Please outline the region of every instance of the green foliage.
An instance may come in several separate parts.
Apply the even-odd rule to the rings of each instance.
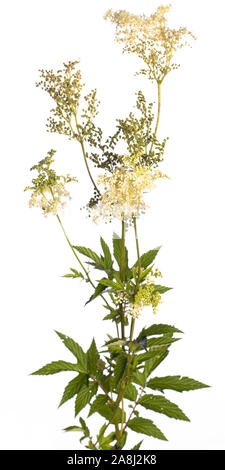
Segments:
[[[139,450],[143,441],[142,439],[141,441],[136,444],[132,449],[133,450]]]
[[[87,384],[87,375],[82,373],[79,373],[79,375],[70,381],[66,387],[63,394],[62,398],[60,402],[59,407],[64,403],[74,397],[80,390],[83,385]]]
[[[72,268],[70,268],[71,272],[72,273],[69,273],[61,277],[72,278],[80,278],[84,279],[84,275],[80,272]]]
[[[145,269],[149,267],[148,266],[152,264],[159,251],[161,247],[158,247],[145,253],[140,256],[140,261],[141,267]],[[138,265],[138,260],[137,260],[133,267],[137,267]]]
[[[72,371],[78,374],[65,387],[59,406],[72,399],[75,399],[75,418],[85,408],[89,406],[88,418],[96,412],[117,429],[119,423],[125,423],[127,428],[135,432],[156,438],[166,440],[164,435],[151,419],[141,417],[136,407],[145,408],[147,412],[156,412],[178,420],[189,421],[189,419],[181,409],[162,395],[143,394],[146,387],[163,392],[166,388],[178,391],[191,390],[207,387],[207,385],[187,377],[176,376],[156,377],[148,379],[152,373],[168,355],[170,346],[180,338],[173,336],[182,332],[177,328],[167,324],[154,324],[149,327],[142,329],[135,340],[132,342],[108,335],[110,340],[105,342],[103,352],[98,351],[94,337],[86,353],[78,343],[68,336],[56,331],[65,346],[77,359],[76,364],[64,361],[57,361],[50,363],[33,373],[33,375],[47,375],[65,371]],[[118,440],[117,432],[113,431],[106,435],[107,423],[101,429],[97,437],[97,448],[104,450],[109,450],[113,448],[113,442]],[[87,448],[96,449],[96,445],[90,436],[90,432],[84,420],[80,418],[81,427],[75,424],[65,428],[65,431],[76,431],[82,433],[81,441],[85,438],[89,439]],[[126,411],[120,405],[122,396],[125,401],[134,403],[131,415],[126,422]],[[121,448],[125,445],[127,434],[125,428],[117,445]],[[146,338],[145,349],[142,343],[142,338]],[[108,367],[101,357],[104,353],[104,358],[108,363]],[[133,448],[138,449],[142,441]],[[128,356],[132,350],[132,356]],[[144,348],[145,352],[141,352]]]
[[[128,427],[134,431],[138,433],[140,433],[157,438],[161,440],[167,440],[163,433],[160,430],[151,420],[140,417],[136,417],[134,418],[128,422]]]
[[[152,410],[156,412],[162,413],[168,416],[169,417],[182,420],[189,421],[187,417],[177,405],[173,403],[168,400],[163,396],[146,394],[139,400],[139,404],[148,409]]]
[[[84,372],[87,372],[87,359],[86,355],[80,345],[71,338],[57,331],[56,330],[57,335],[61,338],[64,344],[77,359],[78,363],[78,365],[82,368]]]
[[[169,389],[174,390],[180,392],[192,390],[209,387],[209,386],[193,379],[187,377],[183,377],[179,375],[176,376],[156,377],[155,377],[149,380],[147,384],[147,386],[154,390],[158,390],[162,391],[166,389]]]
[[[87,356],[88,373],[95,376],[97,369],[97,364],[99,359],[99,355],[94,338],[93,338],[92,342],[86,354]]]
[[[82,409],[89,403],[91,396],[91,391],[88,385],[83,385],[77,394],[77,396],[75,402],[75,416],[77,416]]]
[[[52,375],[65,371],[73,372],[74,376],[65,386],[59,406],[73,399],[75,419],[85,408],[88,418],[97,412],[103,422],[93,438],[85,420],[79,415],[79,424],[75,423],[65,428],[65,432],[81,432],[80,442],[87,438],[86,448],[96,450],[118,450],[125,447],[129,430],[165,441],[166,437],[151,419],[152,412],[188,422],[188,418],[182,410],[163,395],[166,389],[180,392],[209,387],[198,381],[182,376],[151,377],[153,373],[167,357],[173,344],[180,340],[181,330],[168,324],[148,324],[139,331],[135,331],[136,322],[144,309],[148,319],[150,306],[154,313],[162,300],[161,296],[172,288],[160,284],[156,279],[162,276],[154,263],[161,246],[140,253],[136,222],[147,208],[142,197],[146,189],[151,190],[156,180],[165,176],[157,169],[164,156],[166,140],[158,141],[157,134],[161,105],[161,85],[166,75],[177,67],[172,59],[176,50],[186,44],[187,36],[194,36],[185,28],[169,29],[165,16],[170,7],[161,5],[151,17],[144,15],[138,16],[125,11],[107,12],[106,17],[116,24],[116,38],[123,46],[123,51],[136,54],[143,61],[146,68],[139,71],[157,84],[158,98],[157,114],[154,113],[154,103],[147,101],[142,89],[137,92],[134,110],[125,117],[118,118],[111,136],[105,136],[101,127],[96,124],[99,104],[96,88],[83,92],[84,85],[78,61],[64,63],[60,71],[40,70],[40,81],[36,84],[50,96],[54,103],[47,125],[48,131],[64,135],[80,144],[81,153],[95,193],[87,205],[90,216],[93,209],[102,212],[105,218],[114,216],[122,220],[121,237],[114,232],[111,248],[101,235],[99,253],[89,247],[71,244],[57,211],[64,206],[63,197],[69,196],[64,185],[77,179],[68,175],[59,177],[51,167],[56,150],[51,150],[45,158],[31,168],[39,174],[26,189],[33,190],[30,206],[40,206],[44,213],[51,213],[56,216],[81,271],[73,268],[62,277],[73,279],[79,278],[89,283],[93,290],[85,305],[101,297],[106,313],[103,320],[111,320],[116,332],[110,331],[102,347],[98,349],[94,336],[86,352],[75,339],[56,331],[57,335],[76,360],[75,364],[62,360],[50,362],[31,375]],[[128,266],[131,255],[128,251],[127,234],[130,228],[134,229],[133,237],[136,247],[137,258],[133,266]],[[105,193],[101,194],[95,182],[89,163],[102,172],[96,175],[97,184],[103,183]],[[137,451],[142,444],[142,440],[132,448]],[[140,410],[145,411],[145,419],[139,415]],[[91,270],[98,272],[93,281]],[[98,315],[98,301],[94,313]],[[150,388],[154,393],[145,392]]]
[[[48,364],[47,364],[38,370],[32,373],[31,375],[51,375],[59,372],[66,371],[70,371],[83,372],[83,369],[79,365],[68,362],[61,360],[57,361],[54,361]]]
[[[89,248],[88,248],[81,246],[74,246],[72,247],[78,251],[78,252],[91,259],[95,262],[95,264],[102,266],[102,261],[101,257],[98,256],[94,251]]]

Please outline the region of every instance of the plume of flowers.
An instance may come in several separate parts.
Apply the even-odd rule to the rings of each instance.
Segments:
[[[31,170],[35,170],[38,172],[38,176],[32,180],[32,186],[25,187],[25,191],[30,190],[32,191],[31,197],[29,203],[30,207],[36,206],[41,208],[45,216],[51,213],[54,215],[57,215],[58,211],[63,209],[66,203],[66,199],[71,197],[65,186],[66,184],[72,181],[76,181],[77,183],[77,178],[73,177],[69,175],[63,176],[58,176],[54,170],[49,166],[54,162],[53,157],[56,151],[51,149],[46,157],[37,164],[32,167]]]
[[[102,218],[109,221],[113,217],[129,222],[134,217],[139,217],[141,213],[144,213],[147,207],[144,197],[145,192],[152,189],[155,185],[155,181],[160,178],[168,177],[160,171],[140,165],[135,165],[136,158],[135,154],[134,156],[124,156],[121,161],[125,164],[115,170],[112,175],[104,174],[99,176],[97,185],[104,186],[104,191],[99,202],[92,210],[92,215],[95,222]]]
[[[158,7],[155,13],[149,16],[132,14],[124,10],[120,10],[115,12],[108,10],[104,16],[105,19],[110,21],[116,25],[116,40],[123,45],[123,52],[134,53],[138,55],[143,61],[147,67],[139,72],[148,75],[149,79],[161,82],[170,71],[177,68],[179,64],[171,63],[176,51],[184,46],[190,46],[188,39],[195,39],[195,36],[184,27],[180,27],[179,29],[171,28],[167,25],[167,19],[166,17],[172,5]]]

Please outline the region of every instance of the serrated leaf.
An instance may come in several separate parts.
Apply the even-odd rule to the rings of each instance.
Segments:
[[[101,284],[107,287],[112,287],[112,289],[117,290],[125,289],[124,288],[124,287],[122,283],[123,282],[116,282],[112,280],[105,278],[103,278],[97,282],[99,282],[99,284]]]
[[[86,383],[87,383],[87,375],[83,374],[79,374],[79,375],[70,381],[65,388],[62,398],[60,402],[59,407],[64,403],[75,396],[80,390],[82,386]]]
[[[145,362],[144,371],[143,373],[147,381],[148,376],[152,373],[152,371],[156,369],[161,362],[166,358],[170,351],[166,350],[158,354]]]
[[[82,273],[72,268],[69,269],[72,271],[72,272],[68,274],[62,276],[62,277],[71,278],[80,278],[84,279],[84,277]]]
[[[121,248],[122,242],[121,238],[114,234],[113,241],[113,253],[114,257],[116,260],[119,267],[120,267],[121,259]],[[124,266],[126,276],[128,272],[129,271],[128,264],[128,251],[126,247],[125,247]]]
[[[121,354],[117,357],[116,362],[114,369],[113,381],[115,388],[122,377],[126,368],[127,362],[127,357],[123,354]]]
[[[132,384],[128,384],[126,387],[124,394],[124,398],[125,398],[131,401],[135,401],[137,397],[138,392],[137,391],[136,387]]]
[[[160,285],[154,285],[153,293],[158,292],[161,294],[162,294],[168,291],[173,289],[173,288]]]
[[[152,338],[147,340],[147,346],[152,349],[150,350],[156,349],[160,346],[168,346],[173,343],[178,341],[182,338],[173,338],[169,333],[157,338]]]
[[[142,372],[141,372],[137,370],[133,373],[133,381],[139,385],[141,385],[143,388],[145,385],[146,380],[145,377]]]
[[[85,304],[86,305],[96,298],[101,295],[106,288],[107,287],[99,283],[96,288],[95,291],[89,299]]]
[[[180,392],[193,390],[202,388],[206,388],[209,387],[209,386],[193,379],[187,377],[183,377],[179,375],[175,376],[155,377],[151,379],[150,379],[148,383],[147,384],[148,387],[154,390],[162,390],[169,389],[174,390]]]
[[[106,270],[111,269],[113,264],[113,260],[112,259],[110,250],[108,246],[102,237],[100,237],[101,244],[104,255],[104,263]]]
[[[96,412],[108,420],[111,420],[112,418],[115,410],[113,406],[109,403],[107,395],[99,394],[95,399],[91,406],[88,417],[89,416],[93,415],[92,414]],[[120,408],[119,407],[116,418],[111,421],[113,425],[116,419],[117,422],[120,422],[122,413]]]
[[[99,394],[95,399],[93,403],[91,405],[89,413],[88,417],[89,416],[90,416],[95,412],[99,412],[100,409],[104,407],[108,400],[107,396],[102,394]]]
[[[91,392],[88,386],[87,385],[83,385],[79,392],[78,392],[75,403],[75,416],[77,416],[82,409],[88,404],[90,400]]]
[[[86,372],[87,372],[87,359],[86,355],[80,345],[71,338],[57,331],[56,330],[57,335],[61,338],[64,344],[77,359],[79,365],[83,370],[81,371]]]
[[[102,262],[102,260],[99,255],[97,255],[94,251],[89,248],[88,248],[81,246],[73,246],[78,252],[100,264],[100,265],[104,264]]]
[[[88,370],[91,375],[95,375],[96,374],[97,366],[97,362],[99,358],[99,355],[94,338],[93,338],[92,342],[86,354],[87,356],[87,358]]]
[[[80,367],[76,364],[60,360],[58,361],[54,361],[50,363],[47,364],[38,370],[32,373],[31,375],[50,375],[63,371],[72,371],[81,372]]]
[[[136,417],[134,418],[128,422],[128,427],[134,431],[138,433],[146,434],[146,435],[150,436],[163,440],[167,440],[163,433],[159,430],[159,429],[151,420],[140,417]]]
[[[141,445],[143,441],[142,439],[139,443],[138,441],[138,445],[137,443],[131,450],[139,450]]]
[[[147,352],[140,354],[136,355],[137,364],[139,364],[148,360],[156,357],[156,358],[166,351],[167,351],[168,347],[163,345],[160,345],[156,347],[158,348],[152,349],[151,349]]]
[[[157,255],[159,250],[162,247],[158,247],[152,250],[149,250],[149,251],[141,255],[140,259],[141,267],[145,269],[151,264],[152,264],[154,260]],[[137,267],[138,265],[138,260],[134,265],[133,267]]]
[[[139,335],[138,336],[137,340],[141,337],[145,337],[155,335],[159,335],[169,333],[173,334],[174,333],[183,333],[182,331],[178,329],[173,326],[165,324],[154,324],[147,328],[143,328]]]
[[[186,421],[190,421],[189,419],[178,406],[167,399],[163,396],[159,395],[155,395],[147,394],[148,395],[144,395],[139,401],[139,404],[146,408],[154,411],[160,413],[164,414],[169,417]]]

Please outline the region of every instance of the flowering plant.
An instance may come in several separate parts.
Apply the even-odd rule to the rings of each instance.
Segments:
[[[156,314],[164,294],[171,289],[157,282],[163,275],[154,265],[160,246],[140,254],[137,226],[137,222],[148,207],[145,200],[145,193],[153,188],[159,179],[169,178],[157,168],[164,157],[166,139],[159,141],[157,135],[161,105],[161,86],[165,77],[179,66],[173,62],[177,49],[189,44],[187,40],[195,38],[186,28],[170,29],[166,17],[170,6],[160,7],[149,17],[131,14],[125,11],[107,12],[105,18],[116,25],[116,40],[122,44],[124,53],[136,54],[146,66],[138,72],[157,85],[158,95],[157,114],[153,115],[153,103],[147,101],[141,89],[136,95],[136,109],[123,119],[118,119],[114,135],[104,138],[102,129],[95,124],[99,105],[96,88],[84,95],[82,77],[78,61],[64,63],[62,69],[55,72],[51,70],[41,70],[38,85],[49,94],[55,104],[47,123],[48,131],[66,135],[70,140],[79,142],[83,159],[93,190],[93,195],[87,203],[87,209],[91,221],[96,222],[101,219],[112,222],[115,218],[121,221],[121,235],[113,234],[112,247],[100,236],[101,254],[88,247],[72,244],[66,232],[59,214],[70,196],[66,184],[78,181],[76,177],[57,175],[53,167],[55,150],[49,151],[46,157],[30,169],[38,173],[26,190],[32,191],[30,206],[39,206],[45,216],[52,214],[56,216],[76,260],[78,269],[72,268],[65,278],[81,278],[92,286],[93,292],[87,303],[93,302],[100,297],[107,312],[103,319],[111,321],[116,329],[115,336],[109,335],[102,348],[98,348],[93,338],[86,353],[76,340],[57,331],[57,335],[72,354],[75,362],[55,361],[40,368],[32,375],[47,375],[65,371],[73,371],[75,376],[66,386],[59,406],[75,397],[75,421],[64,430],[81,432],[80,441],[86,440],[86,448],[97,450],[122,449],[127,445],[128,431],[132,431],[166,441],[165,435],[146,414],[152,411],[162,413],[171,418],[190,421],[179,407],[164,396],[164,391],[168,389],[180,392],[208,387],[199,381],[179,375],[159,377],[151,375],[168,355],[171,345],[179,339],[180,330],[174,326],[154,323],[135,332],[136,323],[144,308],[149,307]],[[98,431],[91,432],[85,420],[80,414],[88,405],[89,409],[88,417],[97,412],[103,419],[103,424]],[[133,265],[129,266],[126,239],[134,231],[137,258]],[[100,273],[97,284],[91,278],[89,266]],[[132,449],[139,449],[142,441],[136,444]],[[93,169],[98,174],[93,177]]]

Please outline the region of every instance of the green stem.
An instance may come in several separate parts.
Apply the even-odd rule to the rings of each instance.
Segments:
[[[79,140],[79,141],[81,145],[83,155],[84,159],[84,160],[88,174],[95,189],[98,194],[99,196],[100,194],[100,192],[96,185],[96,184],[92,176],[87,160],[87,155],[85,151],[83,139],[81,135],[77,118],[77,114],[75,109],[74,108],[73,112],[75,120],[77,132],[78,132]]]
[[[134,230],[135,234],[136,247],[138,262],[138,281],[140,276],[141,270],[141,263],[140,256],[139,243],[138,239],[137,228],[136,217],[133,217]]]
[[[121,388],[122,394],[122,398],[121,398],[123,401],[123,397],[126,387],[127,383],[129,383],[130,373],[130,369],[132,360],[134,353],[132,349],[132,343],[134,331],[135,323],[135,318],[132,317],[130,331],[130,341],[128,357],[127,366],[127,370],[125,383],[125,387]],[[136,217],[133,217],[134,229],[135,234],[136,246],[138,261],[138,277],[136,286],[136,290],[138,290],[140,273],[141,271],[141,267],[140,254],[138,237],[137,230]],[[122,425],[120,436],[120,441],[122,441],[122,438],[126,428],[129,421],[128,421],[123,428],[123,422]],[[131,415],[137,405],[137,402],[135,406],[133,409]],[[130,420],[130,417],[127,419]],[[118,397],[119,399],[119,394]]]
[[[155,128],[154,133],[154,140],[153,138],[152,143],[150,149],[150,153],[152,152],[154,143],[155,141],[158,129],[159,121],[160,117],[161,103],[161,81],[159,80],[157,80],[157,84],[158,98],[158,103],[157,116]]]
[[[136,401],[135,402],[130,414],[123,428],[122,433],[122,434],[124,433],[129,422],[135,410],[135,409],[137,406],[143,394],[144,390],[144,389],[143,387]]]
[[[122,220],[122,227],[121,246],[121,250],[120,269],[120,278],[123,283],[125,279],[125,223],[123,218]],[[123,305],[121,302],[120,308],[121,328],[121,336],[123,340],[125,337],[124,318],[124,312]]]
[[[121,281],[124,281],[125,277],[125,223],[123,218],[122,223],[122,229],[121,246],[121,252],[120,269],[120,277]]]
[[[61,220],[58,214],[56,216],[64,234],[67,241],[72,251],[78,262],[82,268],[86,276],[88,282],[91,284],[94,289],[96,288],[90,277],[88,272],[80,259],[77,254],[73,246],[70,241],[68,236],[65,230]],[[101,293],[100,295],[101,297],[104,301],[107,306],[110,307],[110,306],[105,298]]]
[[[61,220],[58,214],[56,216],[58,220],[63,232],[68,243],[72,251],[78,262],[82,268],[85,273],[88,280],[94,289],[95,289],[95,286],[89,276],[88,272],[78,256],[72,244],[71,243],[65,230]]]

